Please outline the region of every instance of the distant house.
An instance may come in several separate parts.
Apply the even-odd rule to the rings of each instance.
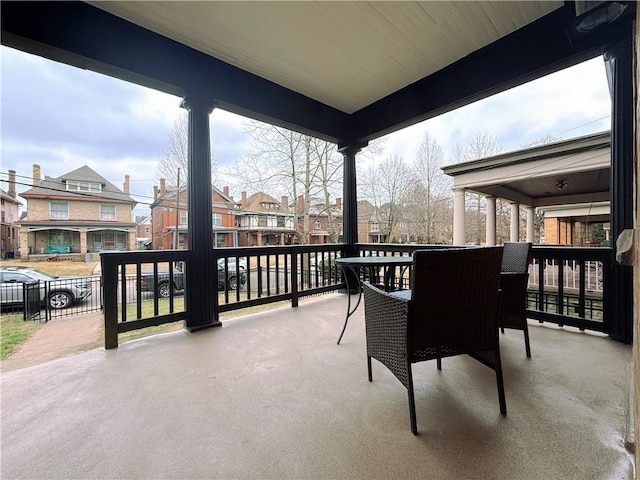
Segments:
[[[286,245],[296,243],[295,217],[289,208],[287,196],[282,196],[280,201],[262,191],[247,197],[246,192],[242,192],[242,197],[238,205],[236,213],[236,224],[239,230],[239,246]]]
[[[154,200],[151,206],[151,249],[183,249],[188,247],[188,190],[184,188],[178,189],[174,186],[167,185],[165,179],[161,179],[159,188],[154,186]],[[212,185],[212,226],[214,234],[214,242],[216,247],[225,247],[238,246],[238,232],[235,224],[236,204],[229,195],[228,187],[224,187],[222,191]]]
[[[22,257],[32,254],[49,254],[98,252],[108,250],[135,250],[136,226],[132,219],[132,213],[136,203],[129,194],[129,175],[125,176],[123,191],[118,188],[86,165],[56,178],[46,176],[42,181],[40,165],[33,164],[33,187],[19,195],[27,201],[27,216],[20,221],[20,249]]]
[[[298,230],[303,232],[307,230],[309,235],[308,244],[316,244],[337,243],[341,241],[342,233],[342,222],[343,218],[341,198],[337,198],[334,204],[328,204],[322,200],[314,198],[310,200],[308,211],[308,221],[309,225],[305,228],[305,221],[304,214],[306,202],[304,196],[300,195],[296,203],[296,209],[298,226]]]
[[[15,255],[19,252],[19,224],[17,223],[19,219],[19,207],[23,204],[16,199],[15,178],[15,170],[9,170],[8,192],[0,189],[0,256],[4,258]]]
[[[151,248],[152,238],[152,225],[151,216],[136,216],[135,220],[136,226],[136,245],[137,249],[147,249]]]

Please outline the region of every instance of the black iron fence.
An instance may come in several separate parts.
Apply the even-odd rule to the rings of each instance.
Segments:
[[[345,244],[280,246],[214,249],[214,258],[218,265],[217,311],[221,313],[287,300],[294,308],[301,298],[333,291],[344,288],[342,273],[335,263],[335,259],[341,257]],[[109,349],[118,345],[118,333],[156,325],[186,320],[188,313],[185,307],[183,275],[187,265],[187,250],[151,251],[109,253],[102,255],[104,289],[103,296],[105,323],[105,344]],[[612,255],[611,248],[534,247],[532,251],[533,260],[530,268],[528,317],[541,321],[610,333],[610,312],[607,287],[611,268]],[[452,248],[446,245],[415,245],[357,244],[359,255],[390,256],[409,255],[418,248]],[[401,278],[406,286],[408,278]]]

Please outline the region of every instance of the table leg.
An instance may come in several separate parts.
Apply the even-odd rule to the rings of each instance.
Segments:
[[[348,298],[347,305],[347,311],[343,327],[337,342],[338,346],[339,345],[347,326],[349,318],[357,309],[361,301],[362,297],[362,291],[359,274],[358,268],[345,267],[343,265],[343,272],[345,280]],[[346,268],[349,268],[353,273],[356,279],[358,295],[358,300],[352,311],[351,309],[351,291],[349,283],[349,276]]]

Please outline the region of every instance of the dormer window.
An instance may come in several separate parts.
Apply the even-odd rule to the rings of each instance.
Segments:
[[[276,210],[278,209],[278,205],[277,203],[267,202],[262,202],[261,205],[264,209],[271,210]]]
[[[101,193],[102,191],[102,184],[100,183],[89,182],[75,181],[66,181],[66,191],[94,192]]]

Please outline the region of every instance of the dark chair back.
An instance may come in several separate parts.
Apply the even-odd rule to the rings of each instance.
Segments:
[[[531,243],[525,242],[508,242],[504,244],[504,248],[502,260],[501,272],[526,273],[528,272],[528,266],[530,261]]]

